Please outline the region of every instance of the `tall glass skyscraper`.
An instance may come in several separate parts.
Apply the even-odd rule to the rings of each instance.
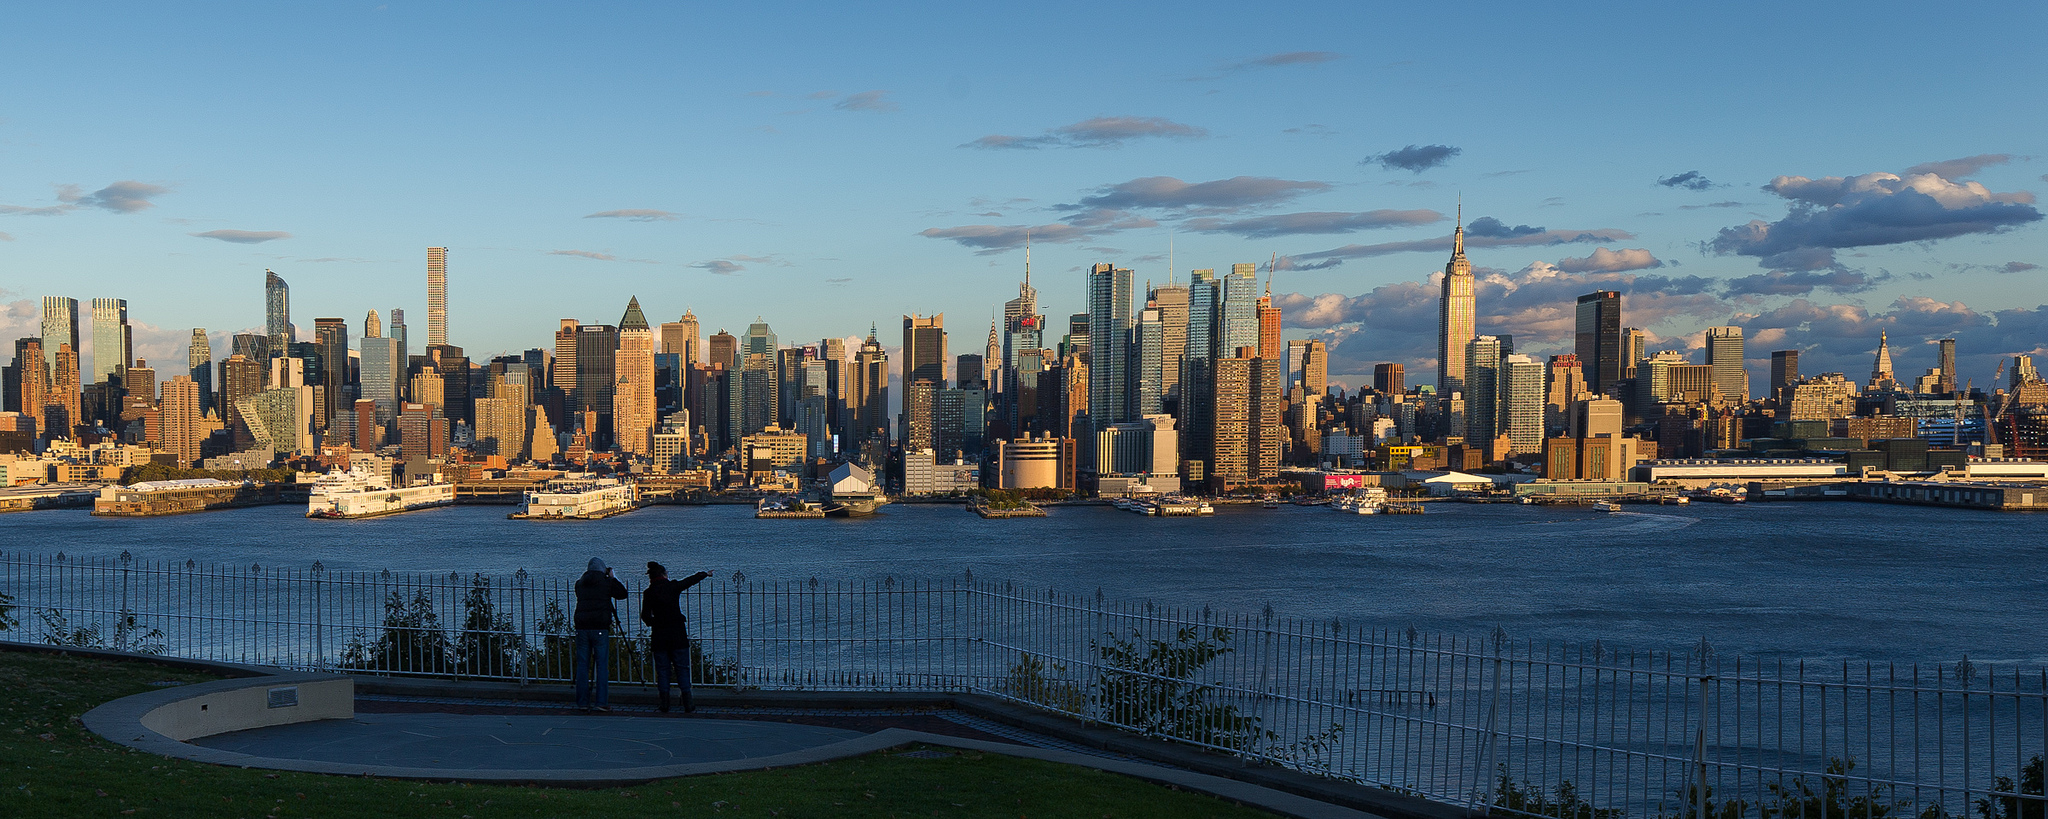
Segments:
[[[91,376],[91,383],[101,383],[121,377],[132,363],[132,331],[128,321],[127,302],[122,298],[94,298],[92,304],[94,349]]]
[[[1708,328],[1706,335],[1706,355],[1714,388],[1729,402],[1745,402],[1750,395],[1745,360],[1743,330],[1738,326],[1718,326]]]
[[[1095,264],[1088,273],[1088,296],[1090,352],[1090,413],[1096,429],[1133,419],[1126,396],[1129,376],[1129,336],[1132,325],[1131,304],[1131,271],[1108,264]]]
[[[1574,353],[1581,364],[1588,390],[1596,395],[1604,395],[1622,376],[1623,367],[1620,295],[1618,291],[1604,290],[1580,296],[1577,301]]]
[[[1218,359],[1236,356],[1238,349],[1244,347],[1258,348],[1260,344],[1260,327],[1257,302],[1258,294],[1255,264],[1241,263],[1233,265],[1232,273],[1222,279],[1222,301],[1220,307],[1218,347],[1215,354]]]
[[[1165,333],[1159,310],[1153,306],[1140,312],[1137,321],[1132,330],[1129,357],[1131,368],[1130,395],[1133,406],[1130,414],[1136,418],[1164,413],[1163,374]]]
[[[366,319],[365,334],[360,343],[359,398],[375,402],[375,420],[380,424],[388,424],[397,417],[400,389],[406,364],[403,360],[398,339],[382,336],[382,329],[375,320],[376,312],[371,310]]]
[[[266,270],[266,316],[265,329],[269,344],[267,349],[270,355],[285,355],[291,343],[296,341],[290,318],[289,303],[289,289],[286,281],[272,271]]]
[[[1498,410],[1501,384],[1500,369],[1503,357],[1509,350],[1500,337],[1486,335],[1473,338],[1466,344],[1464,396],[1466,400],[1466,442],[1484,446],[1502,431]]]
[[[190,379],[197,385],[199,406],[199,411],[202,415],[213,406],[213,370],[210,341],[204,328],[194,328],[188,351],[188,371]]]
[[[41,329],[42,333],[41,348],[48,371],[54,374],[56,370],[56,357],[61,345],[68,344],[75,353],[80,347],[78,304],[76,299],[58,296],[44,296],[42,302]]]

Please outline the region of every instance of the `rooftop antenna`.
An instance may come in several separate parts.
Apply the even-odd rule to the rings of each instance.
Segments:
[[[1169,234],[1169,288],[1174,284],[1174,233],[1170,229]]]
[[[1024,267],[1024,287],[1029,288],[1030,264],[1030,235],[1031,231],[1028,227],[1026,230],[1026,241]]]
[[[1266,295],[1270,300],[1271,292],[1271,287],[1274,276],[1277,272],[1277,253],[1273,253],[1269,263],[1268,270],[1269,274],[1266,289]]]

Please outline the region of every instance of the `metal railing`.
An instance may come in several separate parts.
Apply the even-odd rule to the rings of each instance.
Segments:
[[[1513,640],[1502,632],[1477,638],[1360,629],[1346,622],[1171,608],[973,579],[760,582],[737,573],[685,592],[697,684],[828,691],[904,690],[985,694],[1161,738],[1493,812],[1575,819],[1658,817],[1701,819],[2041,819],[2048,672],[1960,661],[1950,665],[1790,664],[1717,657],[1705,642],[1681,652],[1624,651]],[[132,560],[0,553],[0,637],[294,668],[522,681],[562,681],[571,677],[571,577],[333,572],[320,567],[210,566]],[[651,682],[636,584],[628,578],[609,673],[622,683]]]

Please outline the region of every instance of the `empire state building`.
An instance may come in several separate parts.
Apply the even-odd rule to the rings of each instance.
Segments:
[[[1476,336],[1474,282],[1471,265],[1465,256],[1462,211],[1460,207],[1452,255],[1445,268],[1440,300],[1437,395],[1446,398],[1465,389],[1467,369],[1467,344]]]

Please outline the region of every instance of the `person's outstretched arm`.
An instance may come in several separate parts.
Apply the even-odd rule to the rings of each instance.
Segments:
[[[712,576],[712,573],[708,571],[700,571],[681,581],[678,591],[685,590]]]

